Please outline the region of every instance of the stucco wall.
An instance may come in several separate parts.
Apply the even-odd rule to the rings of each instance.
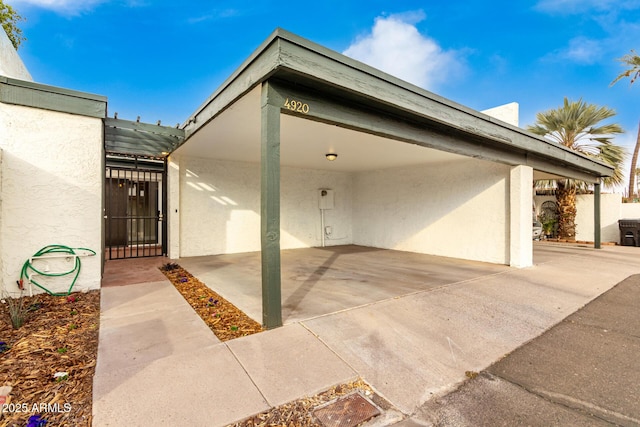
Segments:
[[[97,252],[98,256],[83,258],[81,272],[76,285],[77,290],[99,288],[101,273],[102,184],[104,173],[102,167],[102,123],[99,119],[0,103],[0,147],[3,151],[1,169],[2,179],[0,189],[1,206],[0,251],[2,258],[2,287],[8,291],[17,292],[16,281],[19,277],[22,265],[30,256],[45,246],[52,244],[89,248]],[[72,278],[65,278],[51,285],[50,290],[55,292],[66,291]],[[60,265],[50,264],[50,272],[68,266],[63,258]]]
[[[482,113],[486,114],[490,116],[498,119],[515,126],[519,126],[519,103],[513,102],[482,111]]]
[[[399,168],[359,173],[354,177],[353,230],[355,244],[497,263],[509,263],[509,180],[510,168],[504,165],[472,159],[468,160],[407,168]]]
[[[617,242],[619,239],[619,232],[618,221],[620,218],[621,194],[601,194],[601,241],[606,242]],[[576,206],[577,210],[576,219],[576,240],[589,241],[594,241],[594,195],[579,195],[576,199]]]
[[[601,194],[601,242],[615,242],[619,241],[619,235],[618,220],[625,216],[622,210],[625,205],[621,203],[621,195],[617,194]],[[576,198],[576,240],[583,241],[594,241],[594,196],[590,194],[588,195],[578,195]],[[536,212],[539,216],[541,205],[548,200],[555,201],[555,196],[535,196]],[[638,211],[638,217],[640,217],[640,208]]]
[[[181,212],[180,203],[180,162],[179,158],[175,156],[171,156],[168,160],[167,177],[167,211],[168,231],[167,242],[168,246],[167,250],[167,254],[170,259],[177,259],[180,255],[180,216]]]
[[[640,203],[622,203],[620,206],[620,219],[640,219]]]
[[[4,30],[0,29],[0,75],[23,80],[33,81],[33,79],[11,43]]]
[[[255,251],[260,251],[260,164],[180,157],[180,257]],[[330,188],[335,190],[335,209],[326,211],[325,223],[333,227],[332,236],[341,240],[327,240],[326,245],[352,243],[351,218],[351,175],[344,173],[282,167],[281,173],[281,249],[321,246],[320,213],[318,202],[318,188]]]

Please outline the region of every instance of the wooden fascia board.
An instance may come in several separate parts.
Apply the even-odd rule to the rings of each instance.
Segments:
[[[418,120],[427,123],[436,123],[461,135],[466,134],[483,140],[492,147],[492,160],[509,163],[508,158],[517,158],[525,160],[527,156],[513,155],[518,152],[527,153],[535,160],[538,170],[553,173],[563,170],[568,177],[582,176],[593,182],[596,178],[613,175],[613,168],[599,161],[553,143],[541,137],[451,101],[281,29],[277,29],[202,105],[183,126],[187,138],[222,112],[234,102],[259,84],[284,71],[291,72],[303,77],[309,83],[320,82],[353,99],[358,99],[366,105],[367,101],[384,104],[398,116],[403,115],[412,121]],[[365,129],[367,125],[353,122],[344,126]],[[461,139],[450,140],[451,145],[461,145]],[[476,156],[472,150],[460,154]],[[497,156],[501,151],[505,155]]]
[[[97,118],[105,118],[107,109],[107,98],[103,96],[76,91],[0,76],[0,102],[11,104],[60,112]]]
[[[448,100],[388,75],[356,61],[295,36],[281,41],[280,68],[291,70],[301,75],[309,76],[309,80],[319,80],[357,96],[373,99],[393,107],[399,112],[438,122],[448,127],[499,143],[504,146],[524,150],[533,154],[565,163],[574,164],[576,168],[591,172],[596,176],[609,176],[613,174],[613,168],[601,162],[554,143],[534,134]]]
[[[279,38],[272,36],[242,64],[195,112],[182,126],[186,133],[186,138],[188,138],[225,110],[237,100],[263,82],[276,71],[279,66]]]
[[[499,141],[480,138],[472,133],[442,131],[443,127],[423,119],[417,121],[415,116],[409,117],[395,116],[360,107],[357,100],[328,98],[317,92],[306,90],[301,86],[290,86],[283,82],[273,78],[270,82],[271,92],[271,102],[280,105],[284,114],[289,114],[316,121],[335,125],[354,130],[470,157],[512,165],[529,165],[539,170],[572,178],[593,182],[598,175],[594,175],[593,170],[588,168],[581,168],[572,163],[569,155],[565,158],[547,158],[535,155],[520,147],[501,145]],[[307,104],[309,108],[306,114],[288,110],[285,105],[286,100],[295,100]],[[562,155],[571,154],[561,150]],[[280,99],[275,99],[277,93]]]

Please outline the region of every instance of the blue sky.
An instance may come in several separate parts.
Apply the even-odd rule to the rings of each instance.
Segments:
[[[561,106],[564,96],[614,108],[618,112],[617,120],[628,133],[616,138],[617,143],[633,148],[640,117],[640,83],[630,86],[627,79],[610,88],[611,81],[625,69],[616,60],[634,49],[640,52],[640,0],[629,0],[391,1],[371,0],[307,2],[251,0],[208,1],[122,0],[4,0],[27,19],[21,25],[27,40],[18,52],[37,82],[108,96],[110,117],[117,111],[120,118],[170,124],[182,123],[246,58],[278,26],[334,50],[342,52],[478,111],[514,101],[520,103],[520,126],[534,123],[536,112]]]

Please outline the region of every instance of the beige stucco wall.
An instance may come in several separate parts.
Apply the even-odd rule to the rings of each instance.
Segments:
[[[354,180],[354,211],[353,226],[354,244],[505,264],[509,264],[509,180],[510,170],[509,166],[473,159],[438,164],[358,173]]]
[[[356,173],[346,173],[283,167],[281,171],[281,248],[319,247],[322,241],[320,212],[318,204],[318,188],[334,189],[336,208],[325,211],[325,226],[332,226],[332,235],[324,241],[326,245],[356,244],[504,264],[510,263],[510,167],[500,164],[470,159],[461,161],[416,167],[391,169]],[[174,160],[180,181],[179,232],[179,252],[181,257],[254,251],[260,251],[260,164],[180,157]]]
[[[620,194],[601,194],[601,242],[617,242],[619,239],[619,232],[618,221],[620,217],[621,202],[622,198]],[[576,206],[577,210],[576,219],[576,240],[587,241],[594,241],[594,195],[579,195],[576,199]]]
[[[509,186],[510,201],[509,210],[510,230],[509,234],[510,238],[509,246],[510,248],[509,265],[513,267],[522,268],[533,266],[532,223],[532,209],[531,202],[533,195],[533,170],[530,166],[520,165],[511,168]]]
[[[482,113],[486,114],[490,116],[498,119],[514,126],[519,126],[519,104],[515,102],[510,103],[506,104],[482,111]]]
[[[624,212],[625,204],[622,203],[622,198],[620,194],[601,194],[601,242],[619,242],[619,236],[618,220],[627,217]],[[576,198],[576,240],[583,241],[594,241],[594,196],[590,194],[587,195],[578,195]],[[535,196],[536,214],[539,215],[541,205],[548,200],[555,201],[555,196]],[[640,217],[640,208],[638,211],[638,217]]]
[[[190,256],[257,251],[261,249],[260,234],[260,164],[180,157],[179,162],[180,190],[180,256]],[[321,246],[321,220],[318,202],[318,188],[329,188],[335,190],[335,208],[325,212],[325,224],[333,227],[332,239],[326,239],[326,246],[352,243],[351,218],[351,176],[346,173],[283,167],[281,171],[281,249]]]
[[[100,254],[101,246],[103,169],[102,164],[102,123],[99,119],[0,103],[0,148],[3,152],[0,172],[2,176],[0,188],[0,216],[2,220],[0,227],[0,255],[2,259],[1,286],[8,291],[17,292],[16,282],[23,264],[29,257],[42,248],[51,244],[90,248]],[[101,256],[82,258],[82,269],[76,285],[77,290],[100,288]],[[49,289],[53,292],[66,291],[72,278],[67,277],[51,283]],[[69,268],[69,261],[63,259],[49,264],[50,272]]]
[[[640,203],[622,203],[620,207],[620,219],[640,219]]]
[[[11,43],[4,30],[0,29],[0,75],[1,75],[22,80],[33,81],[31,76],[18,54]]]
[[[176,259],[180,257],[180,216],[181,212],[180,203],[180,159],[176,156],[172,156],[168,159],[167,178],[167,209],[166,209],[168,225],[167,247],[167,254],[170,259]]]

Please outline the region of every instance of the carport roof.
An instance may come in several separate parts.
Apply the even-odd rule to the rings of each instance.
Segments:
[[[301,94],[304,98],[316,101],[318,107],[304,115],[281,108],[284,113],[388,138],[412,143],[452,153],[513,165],[528,165],[541,172],[594,182],[603,177],[613,175],[613,169],[609,165],[489,116],[449,100],[281,29],[276,29],[260,46],[196,111],[182,126],[186,134],[185,142],[237,101],[257,86],[267,82],[285,89],[286,93]]]

